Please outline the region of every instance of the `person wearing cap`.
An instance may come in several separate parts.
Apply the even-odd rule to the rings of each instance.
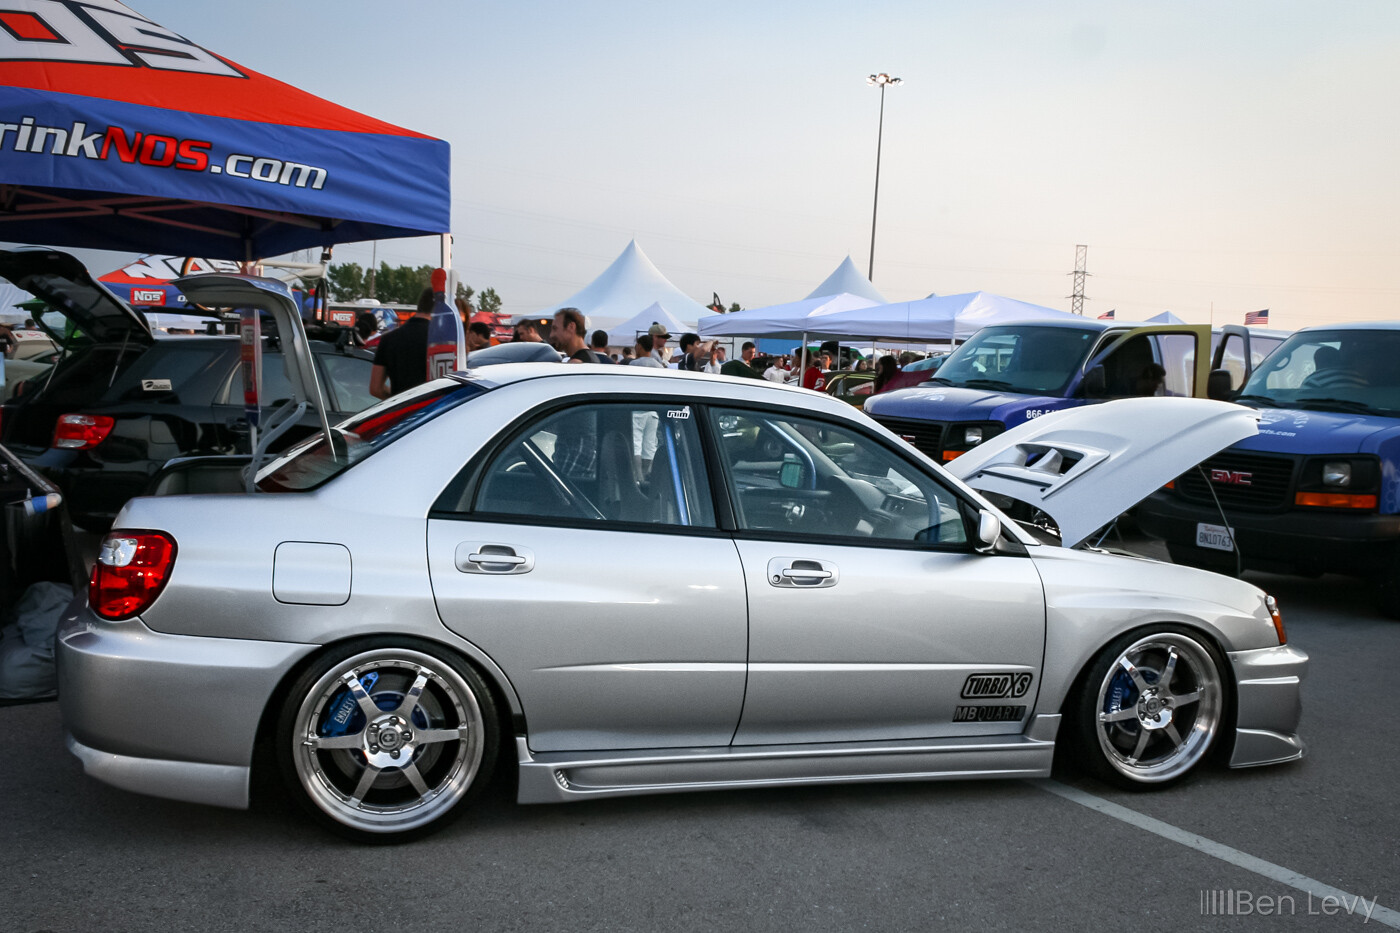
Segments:
[[[657,322],[653,322],[649,327],[647,335],[651,338],[652,348],[650,352],[653,357],[665,368],[669,354],[664,344],[672,337],[665,326]]]

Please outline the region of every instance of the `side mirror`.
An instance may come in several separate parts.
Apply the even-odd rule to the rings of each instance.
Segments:
[[[1086,372],[1082,387],[1082,392],[1085,397],[1094,398],[1101,398],[1107,396],[1106,375],[1103,365],[1096,365]]]
[[[978,553],[986,553],[991,551],[999,541],[1001,534],[1001,523],[999,517],[984,509],[979,511],[977,535],[980,546],[976,548]]]
[[[1232,378],[1230,372],[1224,369],[1216,369],[1209,373],[1207,385],[1207,394],[1210,399],[1225,401],[1230,401],[1235,394],[1232,383]]]

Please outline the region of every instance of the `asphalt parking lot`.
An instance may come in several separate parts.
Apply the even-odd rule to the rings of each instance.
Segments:
[[[403,847],[365,848],[327,835],[280,802],[242,813],[163,801],[114,790],[86,778],[63,747],[56,703],[0,708],[8,749],[0,780],[7,844],[0,848],[0,931],[328,930],[437,929],[712,930],[1113,929],[1139,927],[1209,930],[1373,928],[1400,926],[1400,754],[1390,688],[1400,654],[1400,623],[1376,617],[1364,586],[1339,577],[1306,580],[1250,575],[1280,599],[1291,640],[1312,655],[1302,728],[1309,756],[1294,765],[1239,771],[1211,768],[1164,792],[1128,793],[1067,773],[1051,783],[963,782],[828,787],[620,799],[567,806],[517,807],[504,780],[464,819],[429,839]]]

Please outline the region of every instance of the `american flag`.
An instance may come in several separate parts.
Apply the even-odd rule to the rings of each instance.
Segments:
[[[1098,319],[1103,320],[1115,320],[1115,310],[1110,310],[1102,314],[1098,315]]]
[[[1245,326],[1256,325],[1267,325],[1269,321],[1269,310],[1265,309],[1259,311],[1246,313],[1244,320]]]

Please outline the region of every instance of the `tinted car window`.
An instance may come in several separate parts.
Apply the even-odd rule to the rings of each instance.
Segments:
[[[331,428],[332,443],[320,432],[292,448],[260,472],[257,487],[268,492],[303,491],[317,487],[411,431],[484,391],[480,384],[451,382],[444,384],[434,383],[401,394]]]
[[[129,400],[145,397],[156,397],[163,393],[174,393],[183,404],[209,404],[213,399],[214,387],[203,378],[230,360],[236,348],[203,341],[177,342],[183,338],[170,338],[170,342],[161,341],[134,360],[119,374],[103,397],[103,401]]]
[[[719,444],[739,524],[743,530],[778,534],[956,546],[966,545],[967,535],[957,497],[940,483],[870,437],[828,423],[800,417],[740,410],[717,410],[715,419],[720,439]]]
[[[372,362],[358,357],[333,354],[318,354],[317,358],[320,363],[336,409],[342,412],[358,412],[372,405],[377,401],[369,392],[369,386]]]
[[[705,475],[695,418],[689,406],[618,403],[578,405],[546,416],[523,431],[486,465],[472,512],[512,516],[701,527],[715,527],[714,511]]]

